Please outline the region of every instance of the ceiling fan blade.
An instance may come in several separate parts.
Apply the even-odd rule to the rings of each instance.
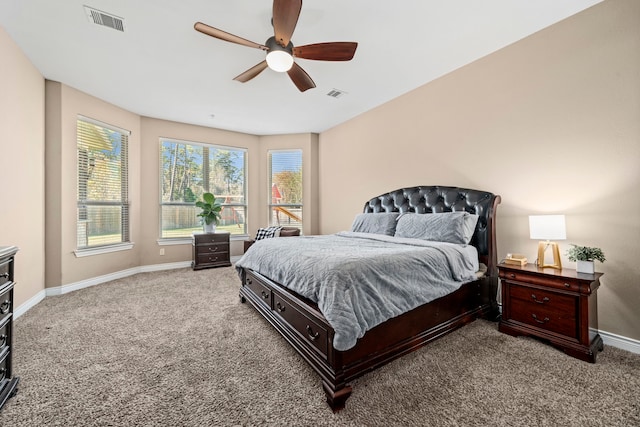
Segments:
[[[241,74],[232,79],[244,83],[252,79],[262,72],[266,67],[267,69],[267,64],[266,59]]]
[[[275,39],[281,46],[286,47],[289,43],[296,26],[302,6],[302,0],[274,0],[273,4],[272,19]]]
[[[266,51],[269,49],[266,46],[250,41],[240,37],[210,26],[206,24],[197,21],[194,25],[194,29],[202,33],[219,39],[225,41],[242,45],[249,47],[256,48]]]
[[[299,65],[294,62],[292,68],[287,72],[289,76],[298,89],[302,92],[312,88],[317,87],[311,78]]]
[[[358,43],[354,42],[327,42],[294,47],[293,50],[293,54],[295,57],[313,60],[336,61],[348,61],[352,59],[355,53]]]

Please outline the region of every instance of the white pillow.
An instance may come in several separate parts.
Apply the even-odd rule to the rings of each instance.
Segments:
[[[398,213],[363,213],[356,216],[352,224],[351,229],[352,232],[358,232],[378,234],[382,234],[392,236],[394,235],[396,227],[396,221],[399,215]]]
[[[396,237],[409,238],[461,244],[468,244],[473,236],[479,215],[471,214],[463,210],[462,212],[450,212],[430,214],[404,214],[398,219],[395,234]]]

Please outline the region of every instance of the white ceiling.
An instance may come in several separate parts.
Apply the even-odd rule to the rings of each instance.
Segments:
[[[0,0],[0,23],[45,78],[63,83],[140,115],[260,135],[315,132],[321,132],[589,7],[602,0],[398,0],[391,2],[364,0],[305,0],[292,41],[296,46],[327,41],[356,41],[360,44],[351,62],[327,62],[296,59],[318,85],[315,89],[300,93],[286,74],[267,69],[248,83],[235,82],[233,78],[264,59],[264,52],[212,38],[193,30],[193,24],[199,21],[261,44],[274,33],[270,23],[272,0]],[[84,4],[125,19],[125,33],[88,22]],[[347,93],[338,99],[326,95],[334,88]]]

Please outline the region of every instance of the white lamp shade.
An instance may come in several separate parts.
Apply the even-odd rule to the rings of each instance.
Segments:
[[[565,240],[566,236],[565,215],[533,215],[529,217],[530,238],[536,240]]]
[[[271,50],[266,56],[267,65],[273,70],[279,72],[284,72],[289,70],[292,66],[294,61],[292,56],[288,52],[280,50]]]

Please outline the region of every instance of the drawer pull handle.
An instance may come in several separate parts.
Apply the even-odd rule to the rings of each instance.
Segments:
[[[513,273],[511,273],[510,272],[509,277],[513,279],[514,278],[517,276]]]
[[[284,312],[286,308],[286,307],[279,302],[277,302],[276,305],[277,310],[280,312]]]
[[[564,286],[567,288],[571,287],[570,286],[570,284],[568,283],[564,283]]]
[[[9,278],[9,273],[7,272],[3,272],[5,273],[0,274],[0,277],[3,278]]]
[[[539,304],[544,304],[544,303],[549,301],[549,299],[548,297],[544,297],[541,301],[537,299],[536,295],[535,294],[531,294],[531,296],[534,301],[535,302]]]
[[[210,247],[209,246],[209,251],[211,252],[215,252],[219,249],[218,248],[217,246],[212,248]]]
[[[306,330],[310,339],[314,341],[318,338],[319,334],[319,332],[315,332],[315,334],[312,329],[308,324],[306,327]]]
[[[0,314],[6,314],[9,310],[10,305],[10,301],[9,300],[5,300],[1,305],[0,303]]]
[[[1,335],[0,336],[0,348],[4,347],[7,343],[7,338],[9,337],[5,334]]]
[[[265,291],[261,291],[261,294],[264,299],[268,299],[269,295]]]
[[[539,320],[536,315],[537,314],[532,314],[533,319],[537,322],[543,324],[548,322],[551,320],[547,317],[546,316],[543,320]]]

